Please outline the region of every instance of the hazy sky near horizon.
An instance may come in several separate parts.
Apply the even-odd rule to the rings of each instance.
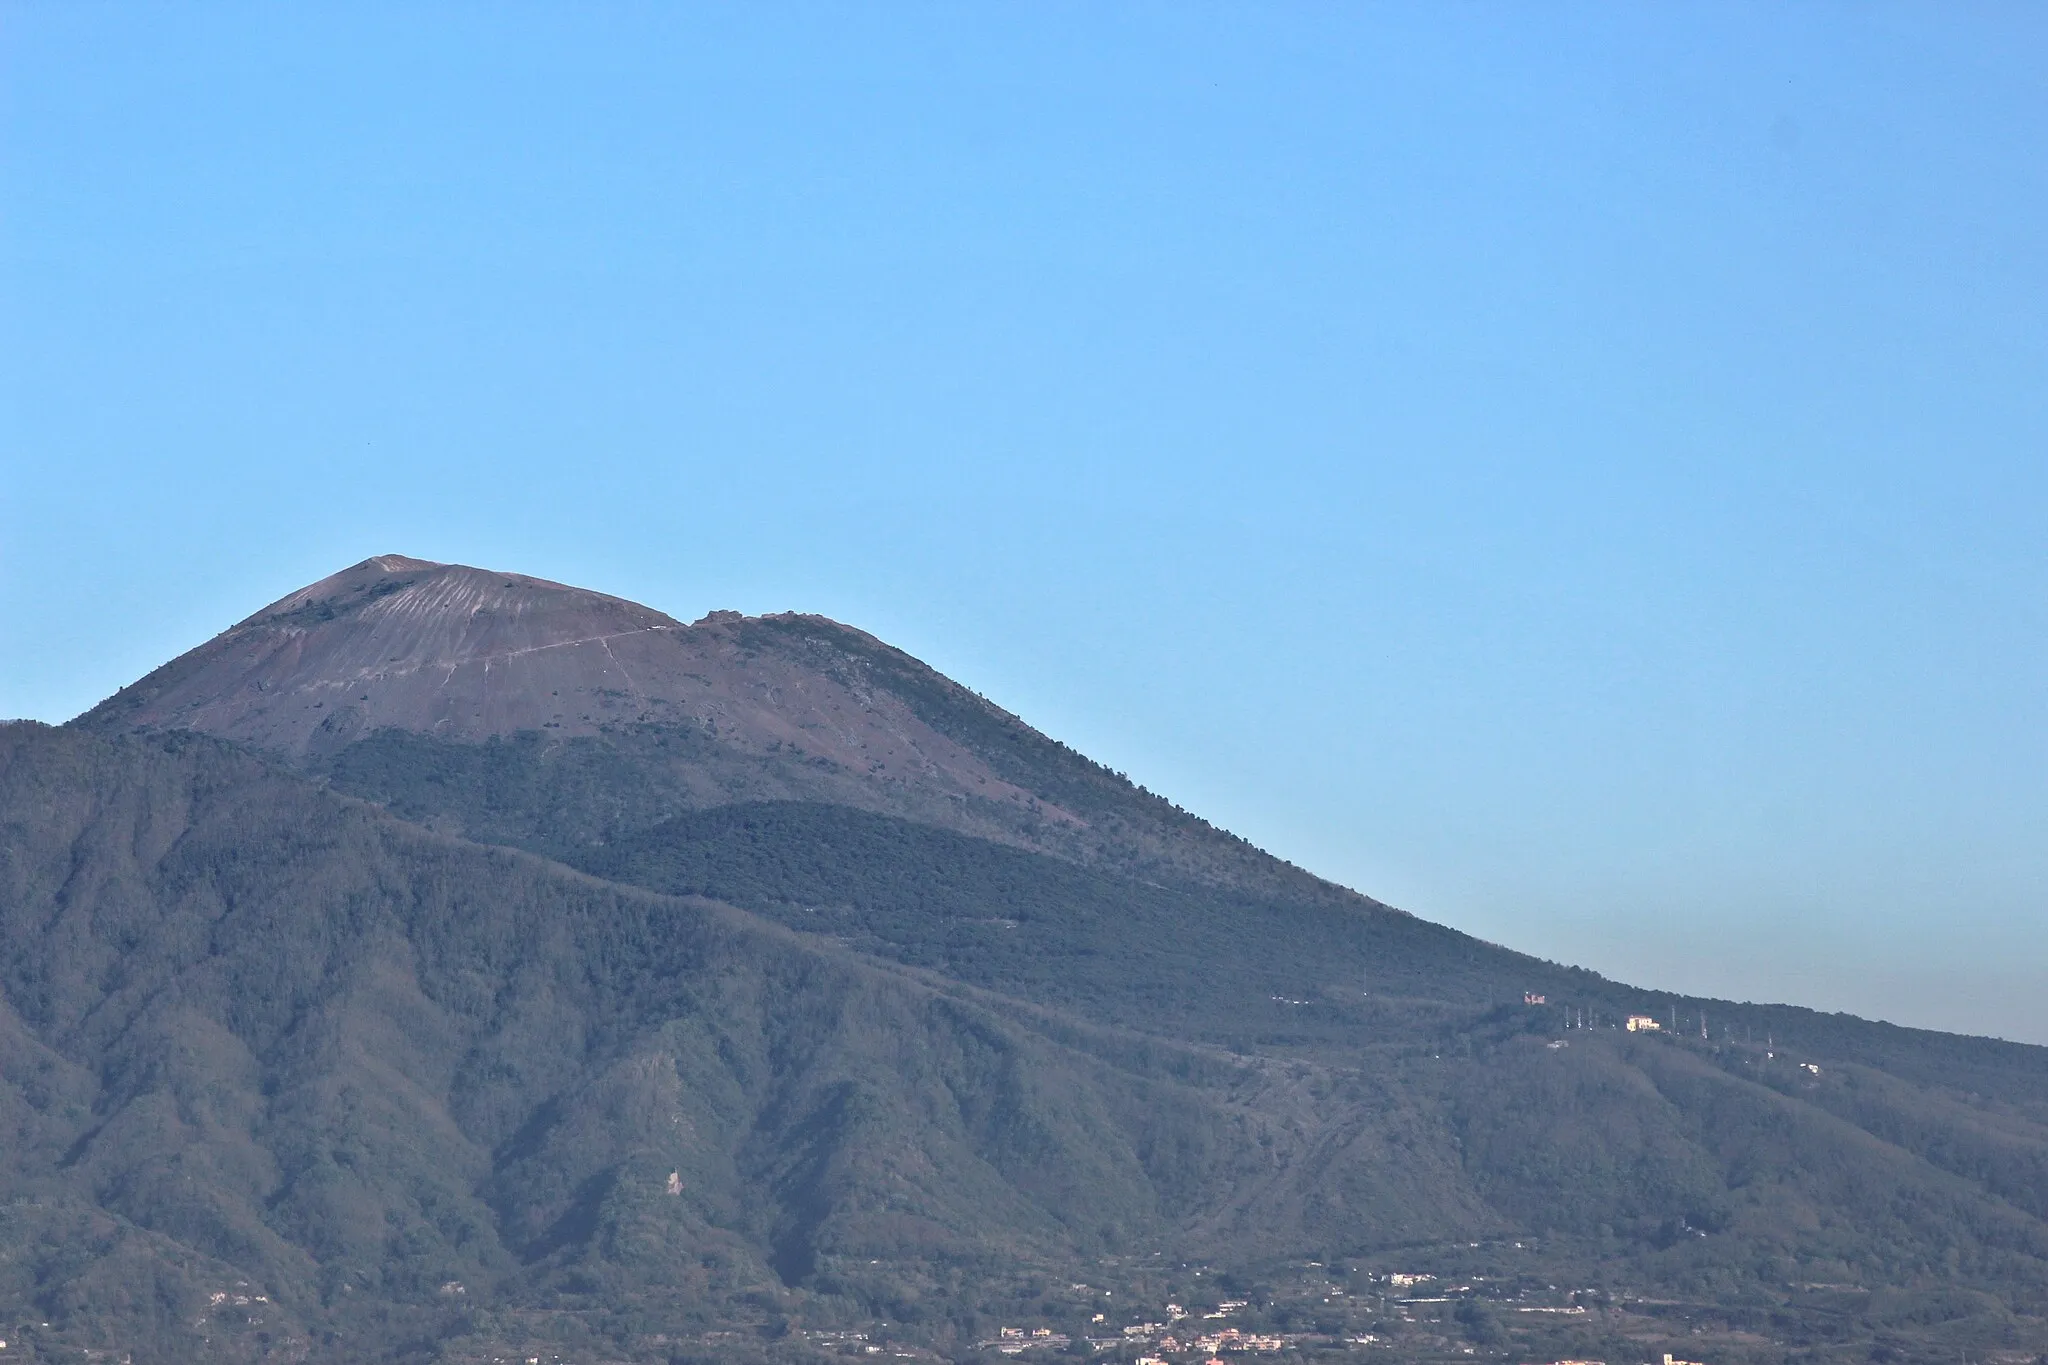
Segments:
[[[1310,869],[1495,941],[1648,985],[2048,1042],[2048,8],[1965,4],[106,5],[0,3],[0,714],[62,720],[282,593],[377,552],[483,564],[600,588],[690,618],[714,608],[815,610],[871,629],[1136,779]]]

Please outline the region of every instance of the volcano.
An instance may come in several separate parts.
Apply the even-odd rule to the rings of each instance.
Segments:
[[[851,664],[886,653],[900,671],[917,666],[863,633],[819,617],[788,615],[752,619],[721,611],[689,625],[632,602],[543,580],[392,555],[371,558],[279,600],[107,700],[83,719],[88,726],[197,730],[303,762],[385,729],[469,743],[526,732],[571,739],[651,725],[700,731],[737,755],[788,755],[812,766],[879,782],[912,780],[930,789],[1003,801],[1027,796]]]
[[[0,726],[0,1347],[8,1359],[818,1361],[853,1354],[956,1361],[1060,1350],[1107,1359],[1261,1343],[1318,1359],[1627,1358],[1656,1350],[1749,1362],[1903,1360],[2048,1351],[2048,1049],[1928,1033],[1785,1006],[1679,998],[1506,950],[1313,877],[1140,788],[873,636],[818,616],[713,614],[690,624],[624,600],[515,574],[382,555],[284,597],[61,727]]]
[[[445,828],[558,853],[572,843],[605,842],[673,815],[742,801],[813,800],[884,813],[1156,879],[1184,877],[1254,889],[1285,882],[1292,894],[1366,902],[1266,856],[1027,726],[1022,720],[865,632],[816,615],[714,612],[691,625],[615,597],[523,576],[391,555],[375,557],[286,596],[109,698],[73,723],[102,733],[195,731],[233,742],[422,815],[430,804]],[[469,803],[397,790],[443,768],[468,770],[441,783],[470,789]],[[596,799],[555,789],[603,787]]]

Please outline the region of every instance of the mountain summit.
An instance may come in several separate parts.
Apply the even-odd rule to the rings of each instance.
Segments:
[[[904,778],[996,799],[1023,800],[1019,792],[890,694],[789,646],[806,638],[846,654],[892,653],[870,636],[822,618],[791,615],[748,620],[733,612],[716,612],[691,625],[620,598],[520,575],[394,556],[373,557],[281,599],[115,695],[81,720],[93,728],[194,729],[299,760],[328,753],[383,729],[469,743],[531,731],[566,739],[636,726],[685,726],[742,755],[799,754],[808,762],[882,780]]]
[[[685,811],[759,800],[820,801],[883,813],[1147,876],[1262,885],[1277,876],[1309,894],[1366,901],[1278,863],[1034,730],[1019,719],[872,635],[817,615],[714,612],[690,625],[630,601],[527,576],[390,555],[374,557],[288,595],[127,687],[72,723],[102,733],[197,731],[266,753],[416,815],[426,799],[446,829],[559,853],[566,844],[603,842]],[[398,790],[431,769],[440,793]],[[450,805],[451,786],[474,798]]]
[[[660,613],[611,597],[527,577],[379,555],[288,595],[116,695],[92,714],[147,728],[193,728],[296,757],[384,726],[471,740],[543,725],[586,734],[604,719],[636,715],[656,703],[631,676],[634,664],[657,690],[662,680],[649,649],[670,645],[688,629]]]

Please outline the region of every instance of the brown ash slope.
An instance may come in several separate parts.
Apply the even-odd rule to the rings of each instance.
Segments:
[[[1363,898],[1305,876],[1134,787],[905,654],[852,627],[800,613],[752,618],[721,611],[690,625],[618,598],[519,575],[380,555],[289,595],[114,695],[72,724],[106,733],[192,729],[371,785],[389,779],[378,770],[477,763],[461,750],[499,741],[514,747],[494,757],[499,769],[524,765],[512,797],[473,803],[463,827],[480,837],[530,845],[567,838],[598,842],[684,811],[746,800],[813,800],[856,806],[1124,869],[1228,883],[1286,884],[1295,892],[1363,903]],[[597,801],[549,799],[545,788],[597,780],[607,789]]]
[[[875,784],[912,775],[924,787],[999,801],[1021,801],[1018,791],[890,695],[806,666],[787,649],[762,649],[734,613],[715,614],[692,626],[627,601],[534,578],[381,555],[289,595],[118,693],[84,719],[93,728],[193,729],[303,762],[385,729],[469,743],[530,731],[565,740],[636,726],[680,726],[705,733],[736,754],[761,759],[777,756],[797,789],[840,790],[814,773],[857,774]],[[820,621],[818,626],[854,639],[858,633]]]

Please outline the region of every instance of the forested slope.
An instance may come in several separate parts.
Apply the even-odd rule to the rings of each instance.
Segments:
[[[789,1310],[792,1288],[902,1315],[973,1313],[1019,1275],[1230,1218],[1261,1228],[1304,1197],[1285,1177],[1288,1146],[1327,1119],[1303,1089],[1256,1066],[1047,1022],[943,983],[887,969],[724,908],[611,886],[524,856],[435,837],[199,739],[110,742],[18,724],[0,731],[0,930],[6,944],[7,1299],[83,1336],[179,1353],[331,1338],[342,1357],[406,1332],[458,1333],[486,1308],[576,1311],[618,1330],[726,1322],[758,1326]],[[1450,1169],[1443,1188],[1377,1202],[1369,1162],[1353,1179],[1363,1214],[1410,1238],[1441,1221],[1489,1221]],[[270,1301],[262,1331],[238,1333],[204,1306],[245,1280]]]
[[[15,724],[0,730],[0,1122],[8,1138],[0,1186],[0,1315],[36,1323],[41,1352],[94,1343],[154,1360],[432,1355],[547,1338],[586,1358],[666,1358],[658,1344],[734,1329],[769,1341],[792,1323],[887,1319],[937,1345],[968,1343],[1052,1277],[1108,1281],[1156,1253],[1224,1267],[1527,1235],[1587,1275],[1618,1254],[1635,1284],[1738,1298],[1772,1285],[1845,1276],[1908,1289],[1965,1277],[2011,1325],[2039,1313],[2048,1256],[2038,1185],[2048,1134],[2021,1106],[1971,1105],[1863,1066],[1804,1071],[1748,1052],[1587,1030],[1561,1049],[1543,1014],[1453,991],[1426,1025],[1347,1015],[1305,1044],[1187,1045],[1119,1022],[1083,992],[1065,1009],[1012,958],[917,948],[909,928],[996,898],[1020,927],[1057,905],[1098,926],[1118,905],[1079,868],[1033,892],[1037,854],[803,806],[712,812],[615,850],[623,872],[715,883],[800,921],[792,891],[841,893],[862,924],[804,933],[699,897],[658,896],[523,854],[439,836],[203,738],[115,739]],[[838,885],[811,881],[834,867],[866,874]],[[875,839],[906,857],[869,859]]]

